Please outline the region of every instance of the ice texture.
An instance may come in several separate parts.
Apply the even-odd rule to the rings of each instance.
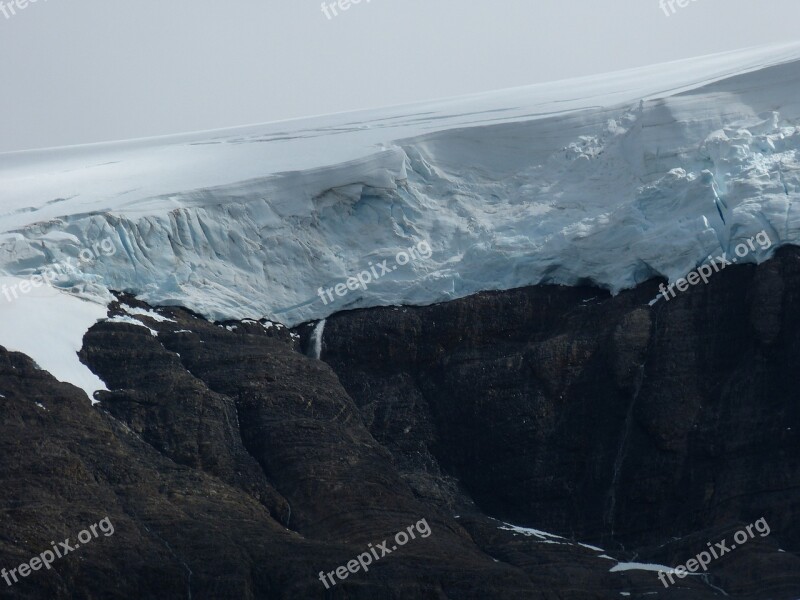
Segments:
[[[266,318],[290,326],[354,307],[435,303],[486,290],[501,290],[541,283],[572,285],[592,283],[615,293],[660,275],[674,282],[705,261],[764,230],[773,244],[749,253],[744,260],[763,261],[781,244],[799,243],[800,232],[800,112],[800,43],[746,50],[603,75],[406,106],[169,137],[14,153],[0,154],[0,273],[22,279],[68,259],[79,266],[60,286],[86,298],[107,302],[109,289],[130,292],[153,305],[182,305],[215,320]],[[350,279],[423,242],[433,248],[430,258],[417,257],[363,286]],[[325,302],[320,292],[347,283],[347,293]],[[99,240],[112,241],[114,253],[96,251]]]

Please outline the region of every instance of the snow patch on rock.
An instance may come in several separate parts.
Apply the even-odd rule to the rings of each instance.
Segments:
[[[107,390],[106,385],[79,360],[78,353],[82,347],[84,334],[93,325],[106,316],[107,311],[104,305],[81,299],[43,283],[37,287],[32,286],[29,292],[9,302],[5,297],[0,297],[0,344],[8,350],[24,353],[36,362],[40,369],[47,371],[60,381],[69,383],[83,390],[95,405],[94,392]],[[5,285],[10,288],[27,280],[11,277],[0,277],[0,286]]]

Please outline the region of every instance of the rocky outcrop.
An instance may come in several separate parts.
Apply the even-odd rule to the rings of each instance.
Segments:
[[[508,521],[599,544],[611,552],[663,564],[681,564],[740,524],[763,518],[773,527],[768,541],[790,553],[800,549],[800,531],[795,514],[800,501],[800,412],[795,401],[800,339],[800,251],[788,247],[766,264],[729,267],[709,282],[666,302],[659,294],[657,280],[614,297],[592,288],[538,287],[482,294],[436,306],[373,309],[339,314],[327,320],[321,354],[368,417],[372,435],[398,455],[407,480],[422,495],[430,494],[427,480],[443,476],[461,483],[483,512]],[[786,584],[785,575],[775,576],[775,588],[770,587],[770,567],[758,572],[729,556],[734,568],[720,567],[718,585],[732,595],[756,593],[763,597],[798,594],[798,583]]]
[[[181,308],[159,309],[159,319],[135,315],[141,323],[99,322],[85,337],[81,358],[111,389],[94,408],[77,388],[57,382],[22,355],[0,349],[0,567],[13,568],[107,516],[116,529],[10,587],[0,580],[0,598],[376,598],[529,598],[581,600],[653,595],[669,598],[795,599],[800,593],[800,536],[796,516],[800,498],[800,416],[795,399],[800,291],[800,251],[786,248],[764,265],[728,267],[704,286],[651,306],[659,281],[613,297],[595,288],[538,287],[482,294],[429,307],[395,307],[339,313],[326,321],[320,361],[306,355],[314,323],[292,331],[264,322],[210,323]],[[624,561],[677,565],[763,516],[772,530],[714,562],[705,575],[688,577],[666,590],[652,571],[610,569]],[[431,536],[419,537],[329,589],[318,579],[366,551],[425,518]],[[109,314],[145,305],[122,295]]]

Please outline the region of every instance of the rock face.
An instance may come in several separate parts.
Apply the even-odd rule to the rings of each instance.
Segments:
[[[116,529],[10,586],[0,579],[0,598],[417,599],[600,599],[642,596],[795,600],[800,596],[800,417],[795,388],[800,368],[800,251],[788,247],[762,266],[732,266],[674,299],[653,304],[659,281],[613,297],[595,288],[538,287],[482,294],[430,307],[373,309],[336,314],[325,323],[320,361],[306,355],[314,323],[291,330],[256,321],[212,324],[180,308],[159,309],[160,318],[136,317],[145,326],[109,321],[96,324],[85,337],[81,358],[111,389],[93,408],[75,387],[57,382],[22,355],[0,349],[0,567],[12,569],[107,516]],[[625,570],[625,562],[679,565],[762,517],[771,529],[709,564],[709,572],[680,579],[666,590],[652,570]],[[390,554],[333,585],[321,583],[318,573],[334,571],[386,540]],[[395,534],[424,520],[431,532],[396,548]],[[122,295],[110,315],[144,305]]]
[[[380,442],[408,460],[399,465],[420,496],[428,493],[429,481],[441,473],[460,482],[482,511],[505,520],[600,544],[612,552],[629,552],[662,564],[682,564],[738,523],[750,523],[762,517],[771,525],[771,540],[788,552],[800,549],[800,526],[795,515],[800,503],[800,410],[795,400],[800,364],[800,251],[786,248],[765,265],[728,268],[709,282],[668,301],[648,302],[659,295],[657,281],[612,298],[593,288],[538,287],[476,296],[426,308],[390,308],[338,314],[326,322],[322,359],[332,365]],[[796,596],[798,580],[789,586],[783,573],[772,583],[768,570],[760,574],[729,557],[732,563],[712,570],[727,593],[779,597],[779,589]],[[798,573],[796,561],[787,572]]]

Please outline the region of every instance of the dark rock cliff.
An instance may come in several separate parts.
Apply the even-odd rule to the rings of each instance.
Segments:
[[[482,294],[436,306],[371,309],[336,314],[325,323],[320,361],[306,356],[313,324],[292,330],[255,322],[211,324],[178,307],[158,311],[172,321],[136,317],[152,329],[118,322],[97,323],[85,337],[82,358],[109,386],[94,408],[75,387],[57,382],[22,355],[0,350],[0,567],[13,568],[108,515],[116,530],[10,586],[0,579],[1,598],[269,598],[438,599],[531,598],[571,600],[650,597],[796,600],[800,595],[800,416],[795,389],[800,370],[800,251],[787,247],[764,265],[728,267],[708,284],[652,306],[659,282],[650,282],[614,297],[594,288],[538,287]],[[651,570],[609,571],[619,561],[678,565],[762,517],[771,529],[710,564],[708,574],[685,577],[666,590]],[[417,538],[327,590],[318,577],[352,559],[425,518],[431,535]]]

